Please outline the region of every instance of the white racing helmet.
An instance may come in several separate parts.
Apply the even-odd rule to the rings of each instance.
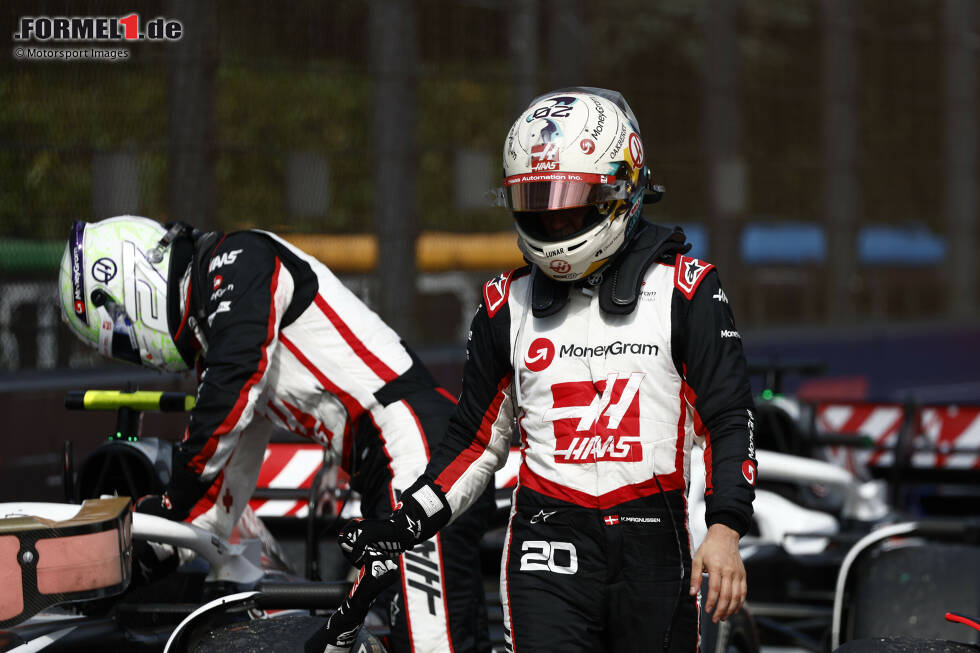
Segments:
[[[511,127],[503,150],[503,187],[498,192],[499,199],[514,213],[520,249],[528,261],[536,265],[551,278],[560,281],[573,281],[585,278],[599,270],[622,246],[637,222],[649,180],[639,128],[630,108],[618,92],[588,87],[574,87],[551,92],[534,100]],[[575,208],[590,207],[580,229],[571,235],[550,239],[542,225],[542,212]]]
[[[74,333],[105,356],[166,371],[182,371],[189,368],[171,337],[168,322],[167,291],[172,248],[157,246],[166,231],[158,222],[143,217],[120,216],[93,223],[75,221],[61,262],[59,280],[62,317]]]

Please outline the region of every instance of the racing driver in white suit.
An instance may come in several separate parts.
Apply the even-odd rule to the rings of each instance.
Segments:
[[[231,233],[201,232],[181,222],[164,227],[146,217],[122,216],[93,223],[75,222],[62,262],[60,277],[62,314],[74,333],[107,356],[171,372],[198,367],[197,399],[183,440],[174,447],[172,475],[164,494],[141,498],[137,510],[193,523],[228,537],[253,493],[271,430],[276,426],[302,435],[324,446],[334,462],[351,473],[351,486],[361,494],[363,515],[386,515],[395,507],[400,493],[424,470],[431,449],[444,432],[455,403],[393,330],[357,298],[323,264],[271,233],[255,230]],[[478,547],[492,503],[492,488],[457,527],[432,538],[400,563],[400,581],[393,586],[389,614],[394,652],[489,651]]]
[[[472,322],[460,400],[446,436],[423,474],[402,496],[402,505],[386,519],[353,521],[341,531],[341,547],[351,560],[360,560],[366,548],[397,554],[428,538],[476,500],[508,454],[514,418],[519,429],[522,457],[501,567],[501,593],[509,651],[695,651],[698,645],[698,595],[702,570],[710,575],[705,607],[716,622],[738,611],[746,595],[745,573],[737,543],[751,523],[756,464],[752,440],[754,407],[739,334],[713,265],[687,256],[684,234],[641,219],[644,198],[658,200],[663,188],[651,184],[636,118],[618,92],[580,87],[557,90],[533,101],[512,126],[503,149],[504,185],[499,194],[515,217],[519,245],[529,265],[497,276],[483,287],[483,301]],[[690,452],[693,445],[705,447],[707,536],[693,557],[686,523]]]

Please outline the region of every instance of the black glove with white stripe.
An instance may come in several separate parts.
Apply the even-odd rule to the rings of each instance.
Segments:
[[[365,553],[365,562],[350,592],[341,605],[331,616],[326,625],[322,628],[306,643],[304,650],[310,653],[346,653],[351,650],[369,610],[377,597],[398,578],[398,567],[397,563],[368,549]]]
[[[343,526],[338,537],[338,543],[348,561],[356,567],[363,566],[366,551],[370,549],[393,558],[435,535],[451,518],[451,510],[443,492],[434,484],[423,476],[401,495],[401,501],[387,518],[377,519],[356,519]]]

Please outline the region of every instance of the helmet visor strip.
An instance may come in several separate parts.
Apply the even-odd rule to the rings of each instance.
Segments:
[[[618,180],[615,176],[584,173],[540,173],[516,175],[506,178],[498,196],[502,194],[505,205],[512,211],[534,211],[555,210],[600,204],[628,197],[626,180]]]
[[[97,304],[100,318],[100,327],[98,349],[103,355],[127,362],[138,364],[142,365],[142,359],[135,332],[132,322],[123,307],[110,298],[103,296],[101,304]]]

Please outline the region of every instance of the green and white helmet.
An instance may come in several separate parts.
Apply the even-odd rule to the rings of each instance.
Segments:
[[[61,261],[59,280],[62,317],[76,335],[108,357],[165,371],[182,371],[189,368],[172,339],[168,323],[167,294],[172,248],[157,246],[166,231],[158,222],[146,218],[126,215],[92,223],[75,221]]]

